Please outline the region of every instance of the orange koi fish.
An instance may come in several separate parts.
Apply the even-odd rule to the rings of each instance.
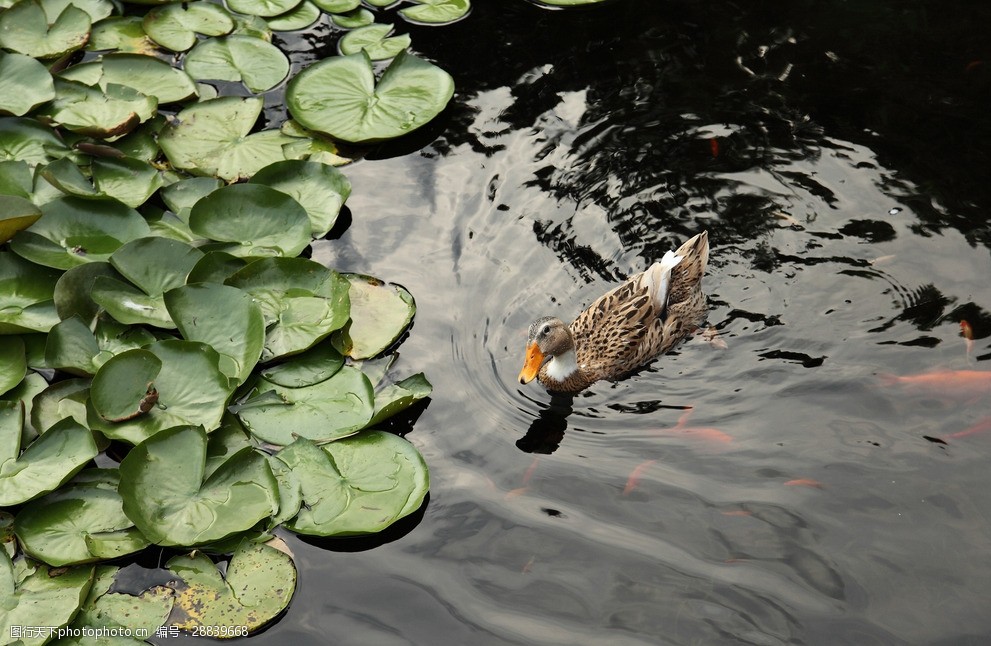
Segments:
[[[987,431],[991,431],[991,417],[986,417],[966,429],[944,436],[947,438],[951,438],[955,439]]]
[[[966,352],[969,357],[973,349],[974,342],[973,331],[971,326],[967,320],[961,320],[960,323],[961,333],[965,340],[966,346]]]
[[[720,150],[720,145],[718,139],[713,137],[709,140],[711,156],[714,158],[718,158]]]
[[[961,400],[975,399],[991,394],[991,371],[961,370],[941,370],[931,372],[903,376],[883,374],[879,375],[883,386],[899,386],[923,394],[929,394],[950,399]]]
[[[823,484],[816,480],[808,478],[798,478],[800,479],[795,479],[784,482],[784,486],[802,486],[814,488],[823,488]]]
[[[645,470],[657,462],[657,459],[651,459],[643,462],[635,467],[631,472],[622,493],[623,496],[626,496],[636,489],[640,481]]]

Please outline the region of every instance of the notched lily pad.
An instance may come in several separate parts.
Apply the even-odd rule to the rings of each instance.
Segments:
[[[103,139],[111,139],[128,133],[141,123],[156,115],[158,101],[155,97],[145,95],[129,86],[106,82],[104,90],[66,79],[55,79],[56,98],[38,114],[77,134]]]
[[[0,251],[0,334],[14,334],[26,332],[48,332],[59,320],[53,299],[58,272],[32,263],[11,252]]]
[[[20,54],[0,52],[0,111],[19,116],[26,114],[36,107],[54,98],[55,92],[51,75],[43,65],[31,57]],[[4,20],[0,16],[0,29]]]
[[[408,327],[416,311],[414,299],[406,289],[398,285],[387,284],[376,278],[358,274],[344,274],[350,283],[351,324],[335,336],[335,342],[342,353],[355,359],[371,358],[381,353],[395,342]]]
[[[229,33],[234,27],[233,17],[222,6],[206,2],[190,2],[188,3],[172,3],[152,9],[145,17],[142,24],[145,31],[150,38],[165,48],[178,52],[188,50],[197,43],[196,35],[219,36]]]
[[[106,91],[110,83],[127,86],[147,96],[154,96],[160,104],[184,101],[197,96],[196,86],[188,74],[152,56],[133,54],[107,54],[99,60],[81,64],[69,68],[60,74],[61,78],[80,81],[89,85],[97,85]]]
[[[435,25],[446,24],[460,20],[468,15],[471,7],[470,0],[413,0],[415,5],[400,10],[399,14],[407,20],[414,23]]]
[[[266,185],[290,196],[303,206],[309,218],[313,237],[322,237],[328,233],[334,225],[341,209],[351,192],[351,184],[345,175],[332,166],[316,162],[296,160],[287,160],[266,166],[253,176],[249,183],[256,183]]]
[[[32,57],[46,59],[57,58],[83,47],[87,42],[92,20],[87,12],[71,4],[61,5],[59,12],[55,11],[56,3],[46,3],[41,0],[23,0],[0,12],[0,47]],[[49,8],[56,15],[49,15]]]
[[[97,629],[126,628],[132,631],[145,630],[152,636],[165,623],[174,605],[174,595],[171,589],[161,585],[153,586],[137,595],[111,591],[121,570],[115,566],[99,565],[96,569],[94,581],[86,599],[70,625],[74,628],[88,627]],[[146,642],[136,642],[136,646]]]
[[[145,350],[135,349],[115,356],[105,363],[95,375],[91,389],[91,400],[94,408],[101,418],[109,422],[119,422],[133,419],[151,410],[158,401],[158,392],[154,384],[162,368],[162,362],[157,356]]]
[[[412,39],[408,33],[397,36],[391,36],[395,26],[391,24],[373,24],[350,31],[341,38],[338,43],[338,49],[342,55],[349,55],[358,53],[364,50],[372,61],[386,60],[394,57],[409,47]]]
[[[202,41],[186,54],[183,67],[189,75],[198,80],[218,80],[235,82],[242,81],[249,90],[256,93],[262,93],[278,85],[289,73],[289,61],[279,49],[265,40],[239,35],[232,35],[221,38],[214,38]]]

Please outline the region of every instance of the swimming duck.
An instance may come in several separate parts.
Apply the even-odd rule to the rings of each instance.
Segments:
[[[527,384],[536,377],[550,391],[575,394],[601,379],[615,379],[643,365],[658,355],[666,353],[695,329],[706,318],[707,302],[700,283],[708,261],[709,250],[707,232],[701,232],[675,250],[666,252],[663,258],[643,272],[633,276],[596,300],[568,326],[557,317],[541,317],[529,326],[525,363],[519,375],[520,384]]]

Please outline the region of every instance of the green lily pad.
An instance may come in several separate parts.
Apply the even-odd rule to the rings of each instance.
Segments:
[[[60,12],[50,16],[46,9],[46,2],[37,0],[22,0],[0,13],[0,47],[32,57],[46,59],[57,58],[83,47],[87,42],[92,21],[90,15],[85,11],[73,5],[68,5]]]
[[[41,217],[42,213],[31,201],[22,197],[10,195],[0,195],[0,244],[7,241],[16,233],[29,227]]]
[[[289,361],[265,368],[260,374],[266,381],[288,388],[298,388],[317,384],[330,378],[344,366],[344,357],[332,345],[328,340],[320,343],[303,353],[295,356]]]
[[[229,33],[234,27],[234,22],[230,14],[222,6],[206,2],[191,2],[187,3],[172,3],[152,9],[145,17],[142,24],[145,31],[150,38],[162,46],[173,51],[186,51],[195,45],[197,41],[196,35],[219,36]]]
[[[208,438],[201,427],[180,426],[162,431],[133,448],[120,464],[121,479],[119,489],[125,513],[151,542],[161,545],[195,545],[217,541],[249,528],[278,510],[277,485],[265,457],[251,448],[239,450],[204,480],[204,473]]]
[[[415,303],[411,294],[403,287],[385,283],[375,278],[358,274],[344,274],[350,283],[351,317],[352,321],[350,326],[334,337],[342,353],[354,359],[364,359],[376,356],[393,344],[408,327],[416,311]]]
[[[418,401],[430,395],[432,391],[432,386],[422,372],[394,384],[387,385],[375,394],[375,411],[367,426],[374,426],[411,406]]]
[[[60,78],[77,81],[90,85],[97,85],[106,92],[110,83],[129,87],[146,96],[155,97],[162,104],[185,101],[197,95],[195,83],[186,72],[175,68],[163,61],[147,55],[121,53],[104,55],[102,59],[71,67],[60,74]]]
[[[321,238],[328,233],[335,223],[341,208],[351,192],[351,184],[344,174],[332,166],[316,162],[293,160],[287,160],[269,165],[254,175],[249,183],[263,184],[286,194],[293,198],[305,209],[310,221],[312,236]]]
[[[549,7],[557,8],[590,5],[606,1],[607,0],[531,0],[539,5],[545,5]]]
[[[243,81],[246,87],[253,92],[261,93],[271,89],[280,83],[289,73],[289,60],[278,48],[262,39],[239,35],[232,35],[221,38],[213,38],[202,41],[186,54],[183,67],[189,75],[198,80]]]
[[[118,567],[103,565],[97,565],[94,581],[85,601],[70,625],[74,628],[87,627],[97,629],[125,628],[132,631],[145,630],[149,635],[153,635],[159,627],[165,624],[174,605],[173,591],[165,586],[155,586],[137,595],[109,591],[117,580]],[[126,638],[115,638],[113,646],[126,646],[121,640]],[[144,644],[145,642],[135,640],[135,644]]]
[[[298,439],[275,456],[288,465],[300,482],[304,504],[296,518],[284,524],[289,529],[298,533],[322,536],[346,536],[378,532],[418,509],[429,489],[429,477],[426,465],[418,451],[406,440],[385,432],[371,431],[320,447],[305,439]]]
[[[67,625],[76,613],[90,589],[93,579],[93,566],[64,570],[39,566],[21,580],[15,574],[15,568],[7,554],[3,551],[0,556],[0,632],[6,641],[10,639],[15,628],[23,631],[26,626],[52,627],[56,629]],[[50,640],[51,636],[46,629],[30,635],[24,634],[21,639],[11,642],[25,646],[40,646]]]
[[[91,170],[95,187],[100,193],[116,199],[129,206],[135,208],[147,201],[164,183],[161,172],[148,162],[128,157],[121,158],[104,158],[94,159],[91,165]]]
[[[109,144],[121,152],[123,157],[135,158],[149,163],[155,162],[161,153],[157,140],[158,134],[167,122],[165,116],[161,114],[144,122],[131,132]]]
[[[20,54],[0,52],[0,112],[22,116],[41,104],[54,98],[55,92],[51,75],[43,65],[31,57]]]
[[[30,444],[24,451],[20,452],[24,411],[19,402],[0,401],[0,506],[9,506],[22,503],[55,490],[75,474],[99,452],[89,430],[70,419],[59,422]]]
[[[63,79],[55,79],[56,98],[40,113],[51,119],[54,123],[79,134],[102,139],[118,137],[131,131],[140,123],[156,115],[157,99],[143,94],[133,88],[113,83],[106,83],[105,89],[96,88],[85,84]]]
[[[221,368],[228,377],[240,383],[244,382],[251,373],[261,354],[265,338],[265,326],[260,307],[254,302],[249,294],[237,288],[215,283],[205,283],[180,287],[165,294],[165,303],[182,336],[187,340],[207,343],[220,353],[222,358]]]
[[[364,0],[367,4],[373,7],[380,8],[390,8],[398,4],[402,0]]]
[[[166,329],[174,329],[175,325],[165,307],[162,294],[150,295],[127,282],[111,277],[99,276],[94,282],[90,295],[94,302],[98,304],[112,317],[117,321],[124,324],[141,324]]]
[[[0,546],[10,559],[17,553],[17,542],[13,530],[13,526],[14,516],[8,512],[4,511],[0,511]],[[279,462],[284,470],[286,466]],[[280,493],[281,491],[281,482],[280,484]]]
[[[309,129],[325,133],[335,138],[355,143],[369,143],[393,138],[409,133],[427,123],[443,110],[453,95],[454,87],[453,79],[447,72],[407,52],[397,55],[377,84],[367,52],[347,56],[330,58],[311,65],[292,79],[287,86],[286,102],[292,117]]]
[[[22,404],[25,410],[21,437],[22,445],[38,437],[39,431],[29,422],[33,407],[33,399],[48,387],[48,382],[38,373],[29,371],[23,380],[15,387],[0,397],[0,407],[4,401]]]
[[[30,200],[33,192],[33,176],[31,167],[27,162],[19,160],[2,160],[0,164],[0,195],[19,197]],[[0,119],[0,124],[5,120]]]
[[[332,22],[337,26],[343,29],[355,29],[373,24],[376,16],[370,11],[362,7],[343,13],[335,13],[331,15]]]
[[[310,223],[305,210],[298,202],[284,193],[269,187],[257,184],[236,184],[217,190],[203,198],[194,205],[190,214],[189,227],[196,234],[215,241],[231,243],[219,249],[237,256],[296,256],[310,243]]]
[[[289,445],[297,435],[320,443],[352,435],[366,426],[374,411],[373,389],[366,376],[358,370],[350,367],[343,367],[332,377],[313,385],[300,388],[287,388],[260,378],[255,385],[252,398],[240,405],[238,416],[250,433],[263,441],[278,445]]]
[[[100,349],[95,337],[86,324],[78,317],[73,317],[59,322],[52,329],[48,336],[46,348],[46,363],[50,368],[81,376],[89,376],[95,373],[98,368],[97,358],[100,353]]]
[[[7,336],[0,345],[0,396],[18,385],[25,376],[27,371],[27,366],[24,342],[18,336]]]
[[[102,366],[93,379],[90,400],[94,409],[102,419],[111,422],[120,422],[134,419],[146,413],[154,407],[158,400],[158,392],[155,386],[155,381],[162,368],[162,361],[151,352],[139,348],[116,355]]]
[[[270,17],[279,15],[290,11],[300,4],[301,0],[229,0],[228,5],[232,10],[242,14],[263,17]]]
[[[292,31],[303,30],[315,23],[321,17],[321,10],[313,3],[308,0],[304,0],[293,9],[282,14],[267,19],[267,23],[270,29],[277,31]]]
[[[254,261],[233,275],[226,283],[247,291],[259,303],[268,326],[261,361],[267,361],[306,350],[346,324],[349,315],[348,282],[335,272],[307,259],[297,258],[271,258]]]
[[[31,413],[31,423],[39,432],[43,433],[63,419],[71,418],[81,425],[86,425],[86,402],[89,397],[90,379],[65,379],[54,383],[34,397]]]
[[[411,7],[404,8],[399,11],[401,16],[411,22],[425,24],[448,24],[462,19],[467,16],[471,7],[470,0],[413,0],[417,3]]]
[[[124,245],[111,256],[110,262],[122,275],[149,295],[160,295],[170,290],[185,284],[188,273],[203,256],[202,252],[182,242],[160,238],[151,237],[134,240]]]
[[[48,182],[67,195],[83,197],[102,197],[93,186],[77,165],[70,158],[66,157],[51,162],[39,170],[39,174]]]
[[[73,6],[86,12],[90,16],[91,21],[95,22],[110,16],[114,10],[114,6],[110,0],[41,0],[41,4],[50,20],[59,15],[69,6]]]
[[[15,520],[15,531],[27,555],[54,566],[72,565],[119,557],[141,550],[151,544],[123,513],[121,497],[115,489],[98,486],[78,485],[65,487],[38,500],[21,510]]]
[[[227,279],[246,265],[246,260],[222,251],[209,251],[204,256],[190,272],[187,282],[191,283],[204,282],[211,282],[224,283]]]
[[[52,297],[59,274],[54,270],[34,264],[13,253],[0,251],[0,334],[14,334],[26,332],[48,332],[59,320]]]
[[[151,56],[155,54],[158,50],[156,43],[147,36],[142,25],[142,16],[113,16],[104,19],[93,25],[86,48],[91,51],[110,50],[127,53],[141,54]]]
[[[161,361],[162,368],[154,382],[154,387],[158,393],[158,401],[147,412],[133,419],[116,423],[109,422],[102,418],[93,403],[96,398],[112,395],[99,392],[97,380],[110,363],[105,364],[97,373],[91,392],[87,418],[90,427],[101,432],[111,438],[136,444],[166,429],[182,425],[198,425],[212,431],[219,425],[233,386],[220,369],[221,357],[212,347],[201,343],[177,340],[165,340],[153,343],[140,350],[130,352],[151,353]],[[114,379],[99,380],[108,390],[120,387]],[[147,379],[140,384],[147,391]]]
[[[315,4],[324,11],[331,14],[340,14],[352,11],[360,6],[360,0],[314,0]]]
[[[54,302],[59,318],[64,320],[76,316],[88,325],[97,317],[101,308],[90,296],[95,281],[99,276],[104,276],[117,278],[119,275],[108,262],[93,262],[71,268],[59,277],[55,285],[53,293]]]
[[[290,556],[281,551],[263,544],[244,541],[235,551],[223,576],[208,557],[199,553],[174,557],[166,565],[186,584],[176,588],[175,612],[170,625],[189,631],[206,628],[216,631],[216,637],[244,636],[256,631],[279,615],[288,605],[296,589],[297,571]],[[226,635],[220,629],[231,629]]]
[[[391,59],[409,47],[412,39],[408,33],[393,37],[389,36],[394,30],[394,24],[377,24],[377,23],[355,29],[347,33],[338,41],[338,49],[342,55],[356,54],[364,50],[372,61]]]
[[[282,146],[296,140],[274,130],[270,130],[249,134],[262,110],[263,102],[260,98],[223,97],[198,103],[181,111],[173,122],[164,128],[159,137],[159,144],[174,167],[199,175],[212,175],[231,181],[247,178],[268,164],[285,159]]]
[[[86,199],[78,197],[64,197],[49,202],[41,207],[43,216],[28,229],[20,232],[11,240],[11,248],[19,255],[41,265],[63,269],[86,263],[106,260],[124,243],[148,235],[150,231],[146,221],[134,210],[114,199]]]
[[[68,147],[51,129],[32,119],[13,117],[0,117],[0,160],[15,160],[32,164],[45,164],[55,157],[59,157],[68,153]]]

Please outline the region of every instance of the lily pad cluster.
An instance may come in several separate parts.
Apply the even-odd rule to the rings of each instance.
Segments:
[[[351,192],[341,148],[360,156],[360,145],[401,137],[438,117],[454,94],[451,75],[415,54],[405,23],[442,24],[466,17],[470,1],[232,0],[226,4],[143,0],[126,6],[106,0],[8,0],[0,3],[0,543],[0,635],[20,626],[122,627],[149,630],[231,627],[207,636],[237,638],[260,628],[284,611],[296,587],[296,568],[277,531],[336,538],[379,532],[421,508],[429,487],[428,467],[412,443],[380,428],[387,419],[431,395],[424,374],[393,378],[394,351],[415,315],[415,301],[406,289],[367,275],[341,273],[304,257],[312,241],[331,233]],[[296,74],[272,32],[304,29],[321,19],[332,24],[341,55],[315,62]],[[290,120],[259,126],[267,93],[284,91]],[[145,570],[146,586],[133,584],[138,553],[167,549],[172,557],[158,570]],[[23,634],[23,644],[46,643],[52,636]]]

